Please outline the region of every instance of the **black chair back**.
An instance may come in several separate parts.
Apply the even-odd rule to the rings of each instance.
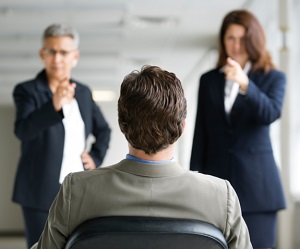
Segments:
[[[226,241],[220,230],[214,226],[208,223],[196,220],[171,218],[149,217],[113,216],[115,217],[102,217],[89,220],[81,224],[78,228],[74,230],[66,245],[65,249],[127,249],[196,249],[228,249]]]

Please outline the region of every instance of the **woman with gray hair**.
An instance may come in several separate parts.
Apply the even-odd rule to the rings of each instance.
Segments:
[[[72,27],[62,24],[53,24],[44,30],[42,45],[39,54],[45,67],[35,78],[19,84],[15,87],[13,94],[16,111],[16,117],[14,129],[15,135],[21,140],[21,155],[18,166],[13,195],[13,201],[21,205],[25,223],[27,244],[29,249],[39,239],[45,224],[50,206],[56,195],[66,175],[72,172],[94,169],[101,165],[107,150],[110,138],[110,129],[97,104],[93,101],[91,92],[89,88],[71,77],[71,72],[79,58],[79,35]],[[86,138],[91,133],[96,139],[89,152],[85,151],[86,145]]]

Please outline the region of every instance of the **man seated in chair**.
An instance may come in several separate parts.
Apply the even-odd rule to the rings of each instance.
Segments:
[[[239,201],[235,192],[229,183],[224,180],[184,169],[174,160],[174,149],[175,143],[181,135],[185,127],[186,109],[186,101],[180,80],[174,74],[153,66],[144,66],[140,72],[135,71],[126,76],[122,82],[118,104],[118,119],[120,128],[128,142],[129,152],[124,160],[114,165],[89,171],[69,174],[64,181],[60,190],[51,207],[44,230],[37,244],[32,247],[45,249],[64,248],[65,244],[73,230],[80,224],[89,219],[106,216],[138,216],[169,217],[201,220],[212,224],[222,231],[230,249],[252,249],[247,227],[242,217]]]

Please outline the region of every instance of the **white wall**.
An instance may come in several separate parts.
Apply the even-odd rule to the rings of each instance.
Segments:
[[[0,233],[18,232],[23,230],[23,222],[21,212],[19,206],[11,202],[12,190],[19,154],[19,142],[15,137],[13,133],[14,112],[14,108],[12,107],[0,107],[0,115],[1,119],[0,124],[0,164],[1,171],[0,178]]]
[[[297,202],[295,205],[295,207],[293,219],[293,224],[292,231],[294,231],[293,235],[294,240],[292,244],[294,249],[299,248],[300,248],[300,239],[299,235],[300,227],[300,202]]]
[[[108,166],[114,164],[119,161],[125,158],[126,154],[128,153],[128,149],[127,142],[124,136],[120,130],[118,125],[117,108],[117,100],[116,100],[112,102],[105,102],[99,103],[100,108],[104,115],[112,131],[111,135],[111,139],[107,153],[102,165],[103,166]]]

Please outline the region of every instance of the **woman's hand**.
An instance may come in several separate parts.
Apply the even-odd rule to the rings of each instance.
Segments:
[[[224,69],[225,76],[227,80],[231,80],[239,84],[241,92],[247,92],[248,85],[249,83],[249,79],[248,77],[241,67],[239,63],[228,57],[227,59],[227,63]]]
[[[70,82],[68,78],[67,78],[62,81],[61,81],[53,95],[52,102],[53,100],[53,105],[56,111],[57,111],[61,110],[63,105],[71,102],[74,97],[75,93],[75,89],[76,85],[75,83],[71,83],[70,85]]]
[[[86,152],[84,151],[81,155],[82,162],[84,166],[85,171],[86,170],[91,170],[96,168],[95,162],[94,161],[90,155]]]

